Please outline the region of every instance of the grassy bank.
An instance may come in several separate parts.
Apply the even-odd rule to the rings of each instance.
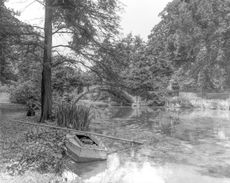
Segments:
[[[66,177],[65,162],[65,156],[63,156],[63,146],[64,138],[67,132],[58,131],[53,129],[49,129],[42,127],[32,127],[27,125],[16,123],[9,120],[14,120],[29,121],[32,123],[37,121],[36,117],[32,118],[28,118],[24,115],[24,111],[9,115],[7,115],[0,119],[0,182],[17,182],[21,183],[28,182],[73,182]],[[75,182],[79,182],[78,177],[77,176]]]

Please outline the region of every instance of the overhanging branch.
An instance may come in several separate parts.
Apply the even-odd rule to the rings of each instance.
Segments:
[[[72,50],[73,50],[73,47],[72,47],[68,45],[63,45],[59,44],[61,45],[52,46],[52,49],[61,47],[68,48]]]

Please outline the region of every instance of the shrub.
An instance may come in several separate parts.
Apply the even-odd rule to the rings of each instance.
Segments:
[[[90,107],[85,107],[87,106],[73,104],[67,103],[63,103],[58,105],[56,113],[58,127],[59,126],[71,128],[78,130],[87,130],[89,129],[90,119]]]
[[[26,104],[29,99],[29,98],[33,97],[35,100],[39,100],[40,98],[40,93],[38,87],[31,81],[27,81],[17,85],[14,89],[11,89],[10,94],[10,98],[11,102],[16,103],[22,104]]]
[[[1,82],[0,84],[0,93],[3,92],[3,93],[7,93],[9,89],[10,88],[6,85],[1,85]]]

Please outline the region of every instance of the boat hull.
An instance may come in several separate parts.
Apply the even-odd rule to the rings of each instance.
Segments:
[[[107,150],[97,139],[90,137],[95,143],[94,145],[88,145],[81,143],[79,139],[75,136],[77,135],[75,134],[71,135],[67,135],[67,139],[65,144],[66,146],[66,152],[68,156],[72,159],[77,162],[88,162],[106,160],[107,158]]]

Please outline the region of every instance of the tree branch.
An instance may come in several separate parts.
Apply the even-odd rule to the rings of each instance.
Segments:
[[[52,33],[54,34],[52,35],[57,34],[73,34],[73,32],[71,31],[58,31],[58,30]]]
[[[74,49],[70,46],[68,45],[55,45],[57,46],[52,46],[52,49],[55,48],[61,47],[68,48],[72,50]]]

